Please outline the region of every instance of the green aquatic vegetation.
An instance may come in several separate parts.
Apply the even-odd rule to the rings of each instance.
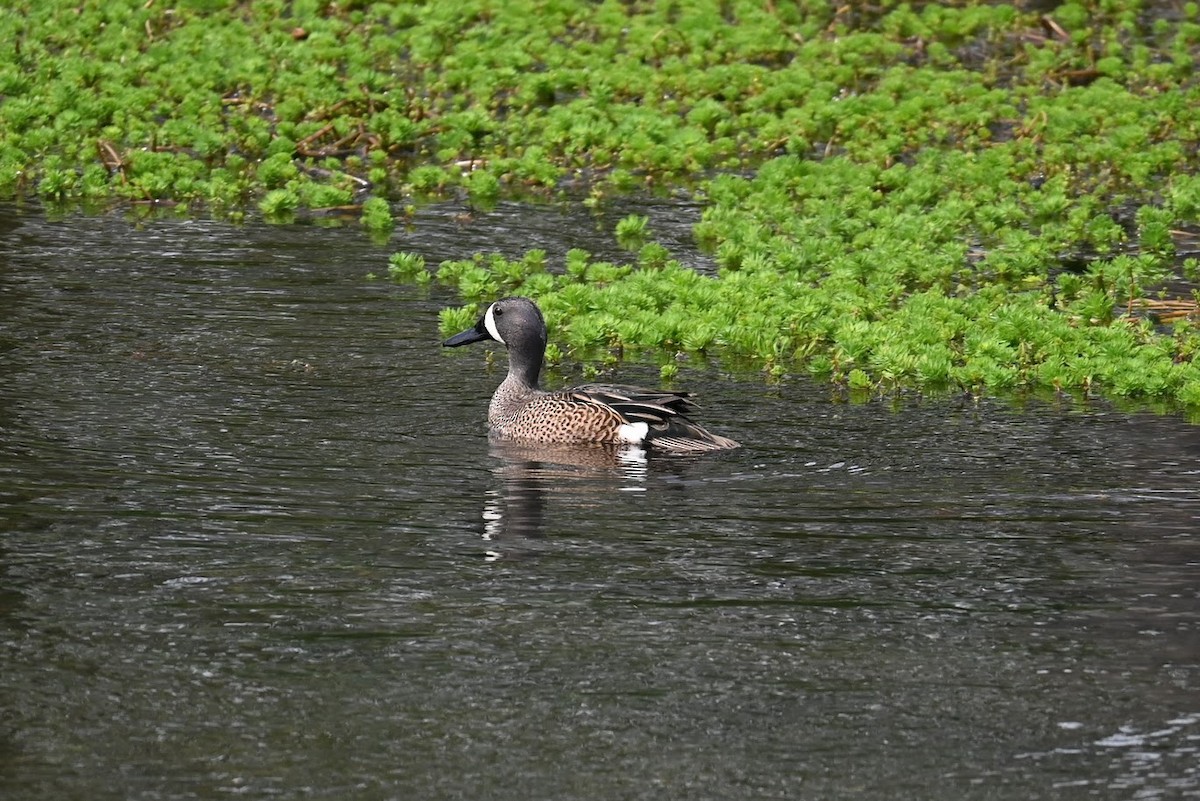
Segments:
[[[479,313],[478,309],[474,304],[466,306],[442,309],[439,313],[439,328],[445,338],[474,326],[477,321]]]
[[[363,202],[361,221],[363,226],[373,231],[388,233],[395,227],[395,221],[387,201],[378,197],[372,197]]]
[[[407,191],[411,194],[426,196],[439,193],[458,183],[458,179],[454,173],[434,165],[426,165],[413,169],[408,175]]]
[[[393,253],[388,262],[388,276],[399,282],[421,282],[423,276],[429,275],[425,258],[419,254],[406,252]]]
[[[645,244],[649,220],[646,216],[633,214],[625,217],[618,222],[615,229],[615,235],[618,242],[627,249],[635,249]]]
[[[277,222],[288,222],[293,219],[296,211],[300,204],[300,199],[295,192],[284,189],[278,189],[268,192],[259,203],[259,208],[266,219]]]
[[[503,292],[536,296],[572,358],[642,352],[669,377],[676,353],[710,354],[778,376],[805,370],[856,390],[955,385],[975,391],[1039,387],[1195,402],[1200,398],[1192,328],[1147,323],[1149,304],[1198,276],[1192,247],[1182,243],[1200,221],[1200,88],[1193,76],[1200,45],[1197,5],[1073,0],[1036,12],[1017,4],[793,4],[730,0],[645,4],[576,0],[405,4],[266,0],[258,3],[18,0],[0,14],[0,193],[33,193],[57,204],[118,200],[239,215],[248,207],[281,222],[314,210],[360,206],[363,227],[377,235],[392,228],[392,203],[409,210],[424,198],[454,196],[486,208],[501,198],[580,192],[598,209],[615,193],[664,187],[689,192],[705,205],[693,236],[719,267],[716,275],[700,275],[662,245],[636,214],[618,221],[614,237],[632,255],[613,264],[576,250],[552,265],[540,251],[516,259],[487,254],[430,268],[407,261],[388,265],[396,280],[445,282],[475,304]]]
[[[303,207],[317,210],[342,208],[350,205],[353,198],[353,192],[347,187],[315,183],[305,180],[300,180],[288,185],[293,188]]]
[[[477,171],[469,173],[465,178],[464,183],[471,201],[478,205],[488,206],[495,203],[499,196],[501,188],[500,181],[495,175],[486,171]]]

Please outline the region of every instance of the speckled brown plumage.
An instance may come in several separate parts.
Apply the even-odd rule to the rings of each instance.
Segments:
[[[494,393],[489,408],[488,421],[492,436],[502,439],[557,444],[626,444],[647,445],[674,452],[701,452],[739,447],[737,442],[707,431],[686,416],[695,406],[686,393],[672,393],[618,385],[586,385],[565,390],[546,392],[537,388],[546,344],[546,329],[540,310],[528,298],[504,298],[490,305],[475,327],[448,339],[443,345],[453,347],[491,339],[503,343],[509,351],[510,373]]]

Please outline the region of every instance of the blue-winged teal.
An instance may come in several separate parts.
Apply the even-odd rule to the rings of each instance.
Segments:
[[[697,406],[684,394],[617,385],[589,385],[549,392],[537,388],[547,341],[547,332],[542,313],[530,299],[511,296],[491,303],[474,327],[445,340],[443,346],[454,347],[491,339],[505,345],[509,356],[509,373],[490,400],[488,420],[492,434],[498,438],[545,443],[578,444],[640,444],[675,452],[700,452],[739,447],[736,441],[711,433],[687,418],[686,414]]]

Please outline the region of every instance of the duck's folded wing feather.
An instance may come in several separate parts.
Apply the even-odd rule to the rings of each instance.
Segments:
[[[690,394],[685,392],[667,392],[625,385],[601,385],[595,384],[576,387],[571,392],[586,400],[611,406],[622,413],[639,411],[653,415],[659,414],[669,417],[673,415],[684,415],[700,407],[690,399]]]

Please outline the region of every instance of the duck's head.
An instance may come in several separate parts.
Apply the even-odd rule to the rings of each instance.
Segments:
[[[489,305],[474,327],[446,339],[442,344],[447,347],[456,347],[482,341],[492,340],[501,343],[508,349],[511,369],[520,372],[525,380],[535,387],[547,343],[547,332],[544,319],[538,307],[532,300],[522,297],[509,297],[495,301]]]

